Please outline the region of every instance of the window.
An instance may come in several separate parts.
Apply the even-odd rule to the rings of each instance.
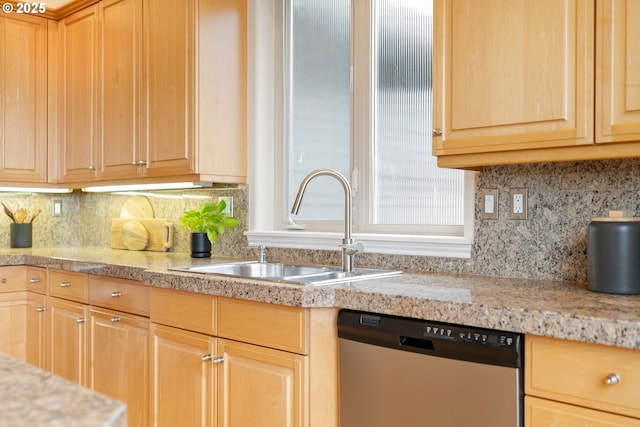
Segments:
[[[322,233],[341,234],[344,214],[344,194],[339,183],[328,177],[319,177],[310,183],[295,222],[304,225],[306,232],[283,237],[289,224],[289,213],[302,178],[315,169],[335,169],[350,179],[354,192],[354,232],[358,240],[364,240],[367,251],[372,249],[368,239],[379,252],[442,254],[441,250],[425,250],[418,248],[455,242],[465,247],[461,256],[467,256],[473,211],[473,173],[438,168],[431,152],[431,59],[432,2],[428,0],[275,0],[272,14],[274,18],[273,39],[275,47],[274,80],[275,115],[274,168],[272,214],[258,219],[251,209],[251,230],[248,234],[250,242],[279,246],[275,240],[262,241],[270,232],[289,241],[282,246],[316,247]],[[267,188],[268,166],[250,185],[250,197],[262,207],[269,205],[259,187]],[[262,161],[259,139],[263,138],[256,129],[256,165]],[[257,86],[265,81],[256,75]],[[304,238],[306,243],[291,243]]]

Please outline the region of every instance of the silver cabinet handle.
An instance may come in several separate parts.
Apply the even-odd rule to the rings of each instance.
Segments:
[[[39,278],[31,278],[30,280],[29,278],[29,283],[33,284],[41,282]]]
[[[86,321],[85,318],[78,318],[77,320],[76,318],[76,323],[80,324],[85,322]]]
[[[89,170],[94,171],[96,170],[96,166],[91,165],[91,166],[88,167]]]
[[[114,297],[118,297],[122,296],[122,292],[118,291],[113,291],[115,292],[112,292],[111,296]]]
[[[441,129],[433,129],[432,131],[432,135],[435,136],[442,136],[443,132]]]
[[[45,311],[45,307],[37,307],[36,310],[38,312],[43,312]]]
[[[110,321],[116,323],[114,322],[119,322],[121,321],[121,317],[117,316],[115,316],[110,319]]]
[[[203,360],[201,361],[211,361],[213,358],[214,357],[210,354],[205,354],[207,355],[203,355],[201,359]]]
[[[7,283],[7,279],[3,277],[3,278],[0,279],[0,283]]]
[[[616,373],[611,373],[606,377],[605,382],[608,385],[615,385],[619,383],[621,379],[619,375]]]
[[[147,164],[147,162],[143,160],[139,161],[136,161],[132,162],[132,165],[137,166],[146,166]]]
[[[70,287],[71,285],[71,283],[69,282],[63,282],[58,285],[61,287]]]
[[[213,361],[214,364],[220,364],[224,362],[224,358],[222,357],[217,357],[219,358],[215,358]]]

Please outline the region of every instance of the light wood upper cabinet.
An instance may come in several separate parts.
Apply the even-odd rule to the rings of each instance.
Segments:
[[[50,89],[55,92],[57,88],[59,120],[56,124],[57,132],[56,138],[57,146],[52,147],[54,160],[57,164],[59,176],[51,176],[53,180],[67,183],[92,181],[97,179],[98,166],[100,161],[98,149],[98,98],[98,71],[100,56],[99,50],[98,5],[96,4],[63,19],[57,29],[52,30],[59,40],[58,52],[61,57],[59,65],[61,69],[58,76],[57,86]]]
[[[640,141],[640,34],[637,25],[640,20],[640,2],[633,0],[609,0],[596,2],[597,9],[596,16],[596,73],[595,112],[596,142],[611,142]]]
[[[142,72],[142,0],[104,0],[99,3],[100,15],[100,50],[102,54],[102,63],[100,69],[100,134],[99,138],[102,162],[99,175],[101,180],[134,178],[140,175],[140,166],[146,159],[146,148],[143,142],[143,130],[141,126]]]
[[[246,178],[247,43],[246,0],[104,0],[50,26],[50,38],[58,40],[57,47],[63,60],[51,59],[49,66],[55,76],[49,76],[53,109],[50,121],[50,145],[61,147],[61,153],[52,154],[49,181],[80,185],[96,181],[120,183],[154,180],[184,180],[244,183]]]
[[[246,180],[246,114],[247,46],[246,2],[233,0],[187,0],[178,2],[170,0],[144,0],[144,19],[145,119],[148,158],[145,173],[148,177],[169,176],[186,176],[205,181],[240,183]]]
[[[14,182],[46,183],[47,177],[47,20],[34,16],[13,13],[0,15],[0,180]]]
[[[434,154],[443,155],[495,152],[593,143],[593,137],[593,78],[594,8],[591,0],[555,0],[535,1],[489,0],[480,2],[472,0],[436,0],[435,5],[435,35],[433,55],[434,109],[434,128],[442,129],[443,135],[434,139]]]
[[[438,156],[438,165],[446,167],[476,167],[485,165],[553,161],[586,160],[640,156],[640,38],[633,25],[640,17],[640,5],[631,0],[581,0],[509,1],[437,0],[435,4],[433,66],[433,127],[443,132],[433,137],[433,153]],[[599,144],[603,142],[633,142],[629,144]]]

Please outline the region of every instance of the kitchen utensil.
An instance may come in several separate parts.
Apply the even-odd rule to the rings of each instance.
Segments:
[[[623,212],[617,211],[611,211],[609,217],[599,218],[594,218],[588,227],[588,245],[587,249],[588,277],[588,289],[593,291],[617,294],[640,294],[640,218],[625,217]]]
[[[121,209],[120,218],[138,219],[143,218],[153,218],[154,216],[153,209],[147,197],[143,196],[132,196],[127,199]]]
[[[172,248],[174,241],[174,224],[163,218],[140,218],[136,220],[143,225],[147,231],[149,237],[149,241],[146,248],[147,251],[166,251]],[[125,224],[131,220],[122,218],[112,218],[111,239],[111,248],[116,249],[127,249],[122,239],[122,231]]]
[[[26,209],[22,208],[20,208],[15,211],[14,216],[16,224],[17,223],[24,223],[27,217],[27,213]]]
[[[2,205],[5,213],[15,224],[16,220],[12,211],[2,202]]]
[[[147,248],[149,241],[149,237],[147,229],[137,220],[128,220],[123,226],[121,232],[121,238],[125,247],[130,250],[143,250]]]
[[[37,216],[41,213],[42,209],[40,208],[38,208],[32,215],[29,221],[31,224]]]

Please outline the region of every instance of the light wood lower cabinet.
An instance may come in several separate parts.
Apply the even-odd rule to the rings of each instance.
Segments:
[[[42,293],[43,285],[46,286],[46,275],[41,274],[47,270],[33,268],[29,270],[24,266],[9,266],[0,268],[0,351],[42,368],[45,364],[46,354],[44,346],[46,337],[45,328],[46,323],[45,306],[46,296]]]
[[[94,390],[127,403],[128,426],[132,427],[136,426],[145,427],[149,425],[149,365],[150,361],[149,340],[149,318],[112,310],[91,307],[89,311],[87,361],[88,371],[86,386]]]
[[[218,386],[218,426],[231,427],[254,426],[290,427],[308,425],[307,390],[308,363],[309,357],[301,355],[225,339],[218,339],[217,357],[221,358]]]
[[[152,345],[152,391],[151,410],[153,426],[215,426],[215,387],[216,369],[211,360],[215,351],[215,338],[204,334],[184,330],[154,323],[151,327]]]
[[[86,331],[87,306],[83,303],[52,297],[49,301],[49,370],[55,374],[81,385],[86,385]]]
[[[151,292],[152,348],[152,404],[153,426],[246,426],[337,426],[337,337],[335,333],[336,309],[306,309],[153,288]],[[172,318],[170,308],[188,306],[197,300],[208,311],[202,318],[192,311],[178,309]],[[207,324],[208,333],[196,332],[193,328],[201,328]],[[186,402],[167,406],[167,401]]]
[[[527,335],[526,339],[525,358],[525,427],[566,426],[598,427],[603,426],[640,426],[640,351],[635,350]]]

